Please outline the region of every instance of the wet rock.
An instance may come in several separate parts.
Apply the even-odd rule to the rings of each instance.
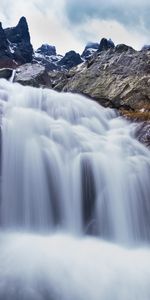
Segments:
[[[17,82],[23,85],[27,85],[37,87],[51,87],[51,81],[47,71],[46,72],[45,67],[38,64],[25,64],[21,66],[16,70],[14,81],[15,82]]]
[[[140,142],[144,144],[149,148],[150,148],[150,122],[148,121],[146,122],[144,122],[140,124],[137,128],[137,134],[136,132],[137,138]]]
[[[4,68],[0,69],[0,78],[10,79],[12,75],[13,71],[13,69],[7,68]]]

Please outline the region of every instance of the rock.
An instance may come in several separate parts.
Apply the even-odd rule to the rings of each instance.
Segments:
[[[0,51],[7,51],[8,49],[8,43],[4,29],[2,28],[2,24],[0,21]]]
[[[3,30],[1,22],[0,24],[0,66],[1,68],[6,67],[16,68],[18,65],[33,61],[32,60],[33,50],[32,46],[30,42],[30,37],[27,23],[26,18],[22,17],[19,22],[17,26],[15,27],[4,29]]]
[[[74,51],[70,51],[68,52],[67,52],[63,58],[58,62],[58,65],[60,65],[64,67],[65,69],[69,69],[73,67],[78,65],[79,64],[83,62],[79,54]]]
[[[13,60],[13,56],[10,51],[9,47],[9,43],[6,36],[4,29],[3,30],[2,25],[0,21],[0,68],[11,67],[15,67],[16,63]]]
[[[9,44],[9,48],[14,60],[19,64],[22,64],[27,63],[32,61],[33,51],[32,44],[31,46],[30,40],[30,36],[28,28],[28,25],[25,17],[22,17],[16,27],[8,28],[4,30],[5,32],[5,34]]]
[[[141,50],[142,51],[147,50],[145,51],[150,50],[150,45],[144,45]]]
[[[112,40],[111,39],[107,40],[106,38],[102,38],[99,45],[98,50],[98,52],[104,51],[115,48],[115,46]]]
[[[16,73],[14,78],[14,82],[17,82],[23,85],[27,85],[37,87],[47,87],[51,88],[52,85],[51,82],[50,78],[47,71],[46,72],[45,67],[38,64],[32,64],[28,63],[21,66],[16,70]]]
[[[98,53],[87,62],[83,63],[80,68],[77,68],[72,77],[68,77],[68,81],[63,88],[63,91],[81,93],[96,100],[101,104],[105,106],[113,107],[118,109],[123,108],[129,110],[133,110],[137,111],[142,109],[143,107],[146,111],[150,111],[150,51],[116,51],[116,49],[110,49],[107,51],[103,51]]]
[[[137,134],[137,138],[141,143],[145,144],[149,149],[150,147],[150,122],[144,122],[138,125],[140,126],[137,127],[137,131],[136,136]]]
[[[43,44],[41,47],[36,50],[33,56],[33,63],[39,63],[39,64],[44,66],[45,67],[47,71],[55,71],[53,70],[61,71],[62,67],[58,65],[58,62],[64,57],[56,54],[56,50],[55,46],[47,45],[48,44]]]
[[[56,71],[54,72],[50,72],[48,73],[52,84],[52,88],[60,92],[66,83],[67,83],[68,79],[67,74],[68,76],[67,72],[61,71]]]
[[[13,69],[7,68],[4,68],[0,69],[0,78],[4,78],[8,80],[9,79],[11,78],[13,71]]]
[[[47,44],[43,44],[41,47],[36,50],[36,53],[41,53],[39,54],[50,56],[54,55],[55,57],[56,53],[56,49],[55,46],[52,46]]]
[[[99,44],[97,43],[95,43],[89,42],[86,46],[81,56],[81,58],[85,59],[86,60],[90,58],[98,49],[99,48]]]
[[[135,50],[131,47],[124,44],[118,44],[115,48],[116,53],[117,52],[121,52],[120,53],[122,52],[127,51],[135,52]]]

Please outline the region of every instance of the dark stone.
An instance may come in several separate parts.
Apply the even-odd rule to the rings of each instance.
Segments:
[[[127,45],[123,44],[119,44],[115,47],[115,51],[120,53],[123,52],[129,51],[134,52],[136,51],[131,47]]]
[[[8,43],[4,29],[2,28],[2,24],[0,21],[0,51],[7,51],[8,49]]]
[[[89,42],[86,46],[81,56],[81,57],[85,59],[89,59],[98,49],[99,48],[99,44],[97,43],[95,43]]]
[[[107,40],[106,38],[102,38],[99,45],[98,50],[98,52],[104,51],[115,48],[115,46],[112,40],[111,39]]]
[[[141,50],[142,52],[144,50],[149,51],[150,49],[150,45],[144,45]]]
[[[45,55],[50,56],[54,55],[55,57],[56,53],[56,49],[55,46],[53,46],[46,44],[44,44],[36,50],[36,54],[37,53]]]
[[[1,69],[0,70],[0,78],[10,79],[12,75],[13,69],[7,68],[3,68]]]
[[[72,50],[72,51],[67,52],[63,58],[58,62],[58,65],[64,66],[64,68],[69,69],[76,66],[81,63],[83,62],[79,54]]]
[[[0,68],[7,67],[11,67],[15,66],[15,64],[13,60],[13,56],[10,51],[9,47],[9,43],[6,36],[4,29],[3,30],[2,25],[0,21]]]
[[[10,51],[13,55],[13,59],[19,64],[22,64],[33,61],[32,60],[33,50],[32,46],[30,42],[30,36],[28,28],[28,25],[25,17],[22,17],[16,27],[8,28],[4,30],[6,37],[9,42]]]

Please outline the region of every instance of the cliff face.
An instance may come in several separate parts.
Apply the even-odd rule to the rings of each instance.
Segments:
[[[119,45],[115,48],[97,53],[88,61],[73,70],[69,71],[68,79],[62,90],[65,91],[81,93],[96,100],[102,105],[117,108],[133,110],[138,110],[142,109],[148,111],[150,110],[150,51],[140,51],[138,52],[131,48],[124,45]],[[59,82],[55,88],[55,89],[59,89]]]
[[[26,20],[25,17],[22,17],[16,27],[9,28],[3,29],[1,23],[0,26],[0,67],[15,67],[22,64],[32,62],[33,50],[30,40],[30,36],[28,28],[28,25]]]

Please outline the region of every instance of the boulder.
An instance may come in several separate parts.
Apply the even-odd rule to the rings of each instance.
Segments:
[[[16,70],[16,73],[14,78],[14,82],[17,82],[23,85],[27,85],[37,87],[47,87],[51,88],[51,81],[47,71],[46,72],[45,67],[38,64],[32,64],[28,63],[21,66]]]

